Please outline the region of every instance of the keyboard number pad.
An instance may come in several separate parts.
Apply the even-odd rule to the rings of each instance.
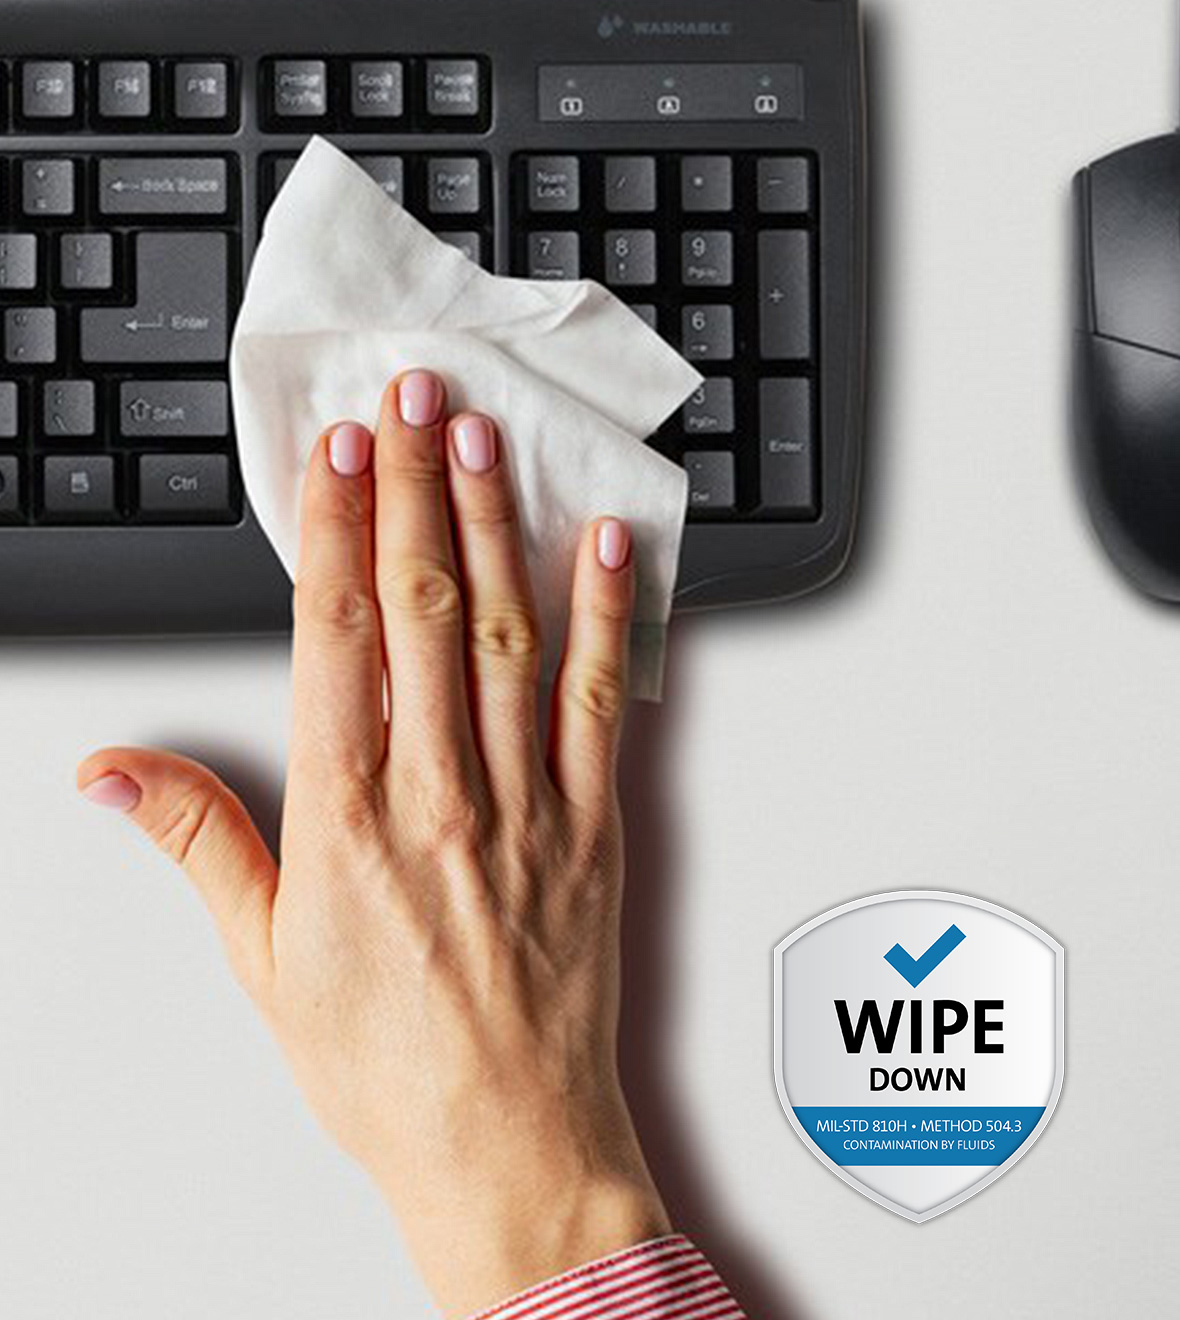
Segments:
[[[240,282],[240,166],[235,155],[206,152],[0,152],[0,524],[237,523],[244,510],[229,407],[228,350]],[[109,120],[131,123],[162,86],[155,66],[128,60],[109,65],[98,103]],[[223,110],[221,63],[206,61],[185,65],[184,95],[187,112],[216,121]],[[65,67],[27,69],[28,106],[47,116],[72,109]]]
[[[606,285],[702,372],[706,382],[649,442],[685,468],[689,481],[689,517],[706,521],[814,521],[822,511],[822,436],[819,424],[818,197],[815,158],[806,153],[681,153],[662,151],[602,154],[519,154],[512,162],[512,274],[539,279],[593,278]]]

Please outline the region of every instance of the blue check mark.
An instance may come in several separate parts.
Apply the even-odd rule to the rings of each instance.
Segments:
[[[884,956],[886,960],[912,987],[917,988],[949,955],[966,937],[956,925],[952,924],[927,950],[920,958],[914,959],[898,942]]]

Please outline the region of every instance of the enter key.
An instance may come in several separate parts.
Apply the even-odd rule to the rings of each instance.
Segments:
[[[129,308],[88,308],[81,313],[81,356],[85,363],[220,363],[226,361],[228,346],[229,294],[229,236],[219,232],[193,233],[154,232],[135,235],[135,255],[137,303]]]

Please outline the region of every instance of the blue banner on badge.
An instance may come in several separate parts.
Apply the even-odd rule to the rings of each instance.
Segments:
[[[795,1107],[794,1112],[807,1134],[828,1158],[843,1166],[884,1165],[981,1165],[991,1167],[1008,1159],[1033,1132],[1044,1113],[1044,1107],[952,1108],[921,1108]]]
[[[919,1224],[959,1204],[999,1177],[1031,1147],[1049,1122],[1060,1094],[1064,1071],[1064,949],[1028,920],[978,899],[933,891],[911,891],[863,899],[820,917],[783,941],[775,952],[775,1075],[780,1098],[791,1124],[816,1156],[847,1183],[887,1208]]]

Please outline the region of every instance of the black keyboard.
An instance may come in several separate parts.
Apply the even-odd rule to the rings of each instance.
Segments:
[[[288,627],[290,587],[248,507],[236,459],[226,362],[236,308],[265,214],[310,134],[326,134],[433,231],[491,270],[543,279],[596,278],[612,289],[703,371],[707,383],[650,442],[689,473],[690,513],[676,601],[702,606],[793,596],[828,583],[843,567],[853,540],[861,447],[865,280],[861,42],[857,0],[592,4],[576,0],[421,0],[392,8],[381,0],[169,0],[146,9],[141,0],[6,0],[0,62],[0,634],[264,632]]]

